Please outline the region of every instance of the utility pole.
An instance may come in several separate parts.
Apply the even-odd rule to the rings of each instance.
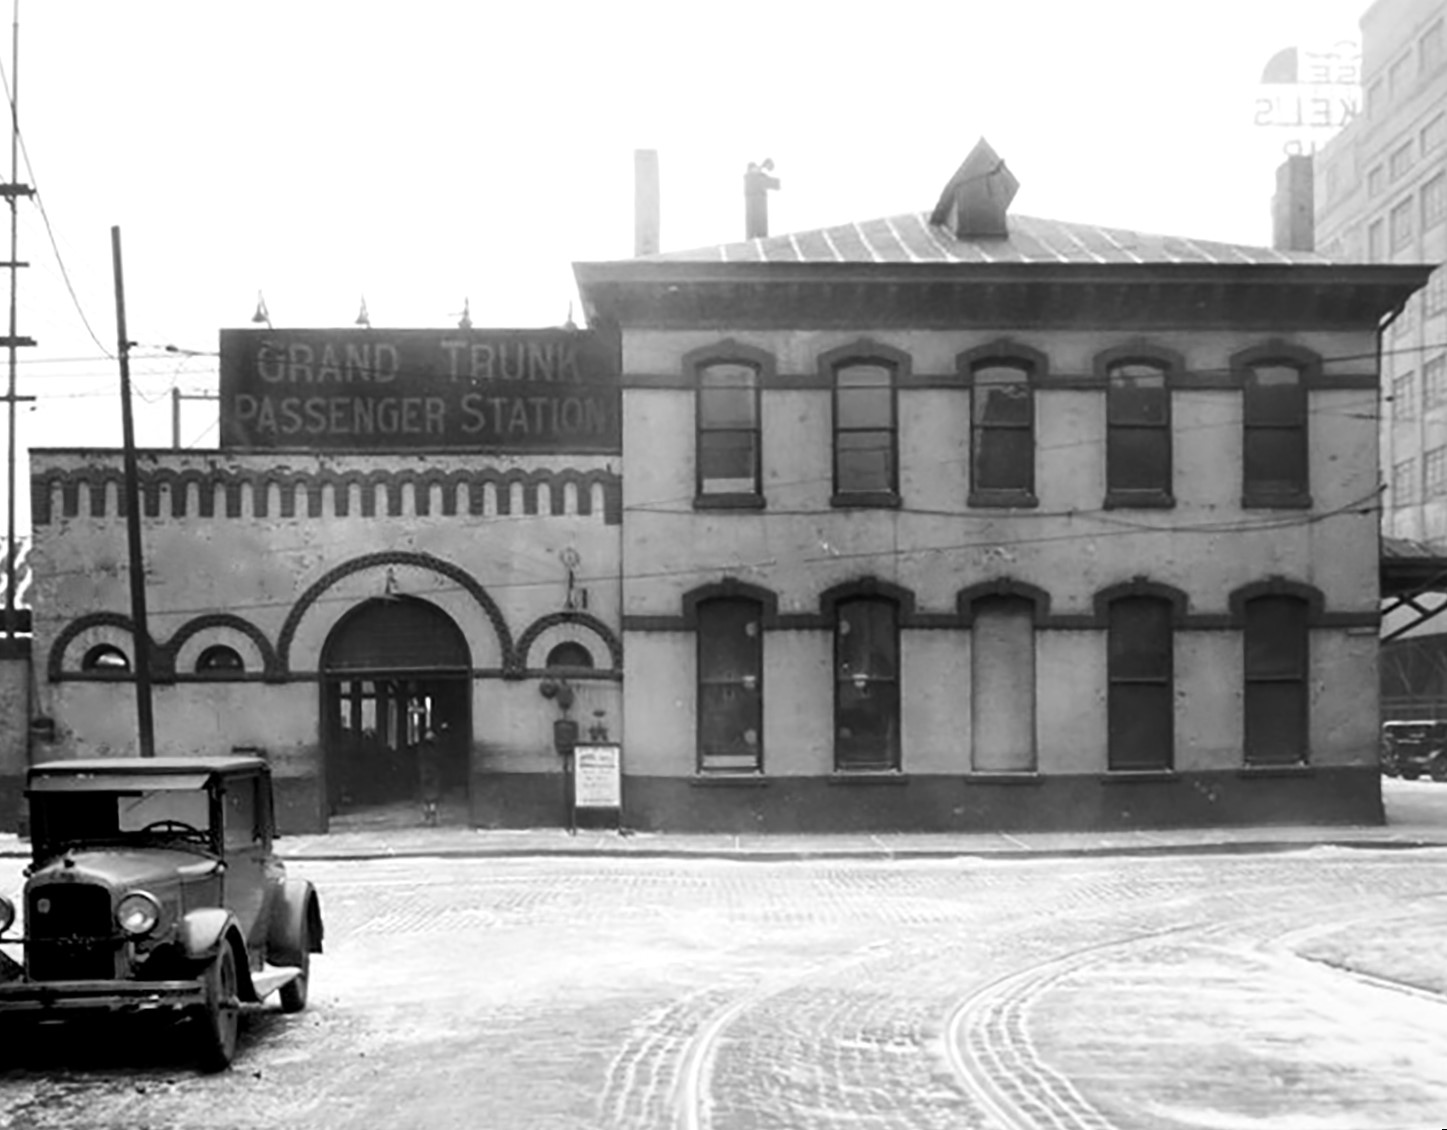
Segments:
[[[140,757],[154,757],[154,727],[152,707],[150,661],[150,643],[145,598],[145,579],[141,540],[141,521],[137,465],[132,414],[129,366],[129,343],[126,324],[120,231],[118,225],[111,228],[117,319],[123,438],[124,478],[123,486],[127,520],[128,564],[133,625],[135,678]]]
[[[33,189],[18,180],[19,127],[18,122],[18,0],[14,0],[12,23],[12,55],[10,101],[12,124],[10,182],[0,186],[0,194],[6,198],[10,212],[10,259],[2,265],[9,270],[9,307],[8,334],[3,340],[8,352],[8,391],[4,398],[8,409],[7,514],[5,590],[5,635],[7,640],[14,637],[16,625],[16,570],[17,558],[15,513],[16,509],[16,411],[18,402],[36,398],[17,396],[17,347],[35,345],[34,340],[17,336],[17,312],[18,268],[29,265],[18,260],[18,199],[33,196]]]

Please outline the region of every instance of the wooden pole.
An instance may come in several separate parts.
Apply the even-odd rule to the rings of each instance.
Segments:
[[[154,725],[152,707],[150,662],[150,645],[145,598],[145,579],[142,553],[138,474],[132,414],[129,366],[129,347],[126,324],[120,233],[118,225],[111,228],[117,318],[124,458],[124,497],[127,519],[128,565],[133,624],[134,660],[139,745],[141,757],[154,757]]]

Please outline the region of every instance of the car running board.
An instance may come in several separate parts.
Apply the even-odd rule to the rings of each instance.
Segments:
[[[301,972],[300,968],[288,967],[283,968],[266,965],[261,972],[252,972],[251,979],[257,1000],[261,1001],[274,992],[297,978]]]

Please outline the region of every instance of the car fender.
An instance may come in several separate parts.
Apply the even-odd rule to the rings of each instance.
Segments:
[[[186,914],[179,924],[178,941],[186,959],[203,966],[215,958],[223,945],[230,945],[235,953],[240,995],[243,1000],[255,1000],[255,993],[251,980],[251,972],[245,942],[234,915],[224,908],[201,908]]]
[[[312,884],[307,880],[287,879],[273,903],[267,938],[267,957],[270,964],[281,966],[298,966],[302,964],[301,939],[305,936],[308,940],[307,951],[314,953],[322,953],[323,927],[318,896]]]

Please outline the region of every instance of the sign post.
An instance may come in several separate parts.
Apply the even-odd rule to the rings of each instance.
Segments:
[[[621,746],[609,743],[577,744],[573,756],[573,805],[575,822],[581,817],[584,826],[621,828]]]

